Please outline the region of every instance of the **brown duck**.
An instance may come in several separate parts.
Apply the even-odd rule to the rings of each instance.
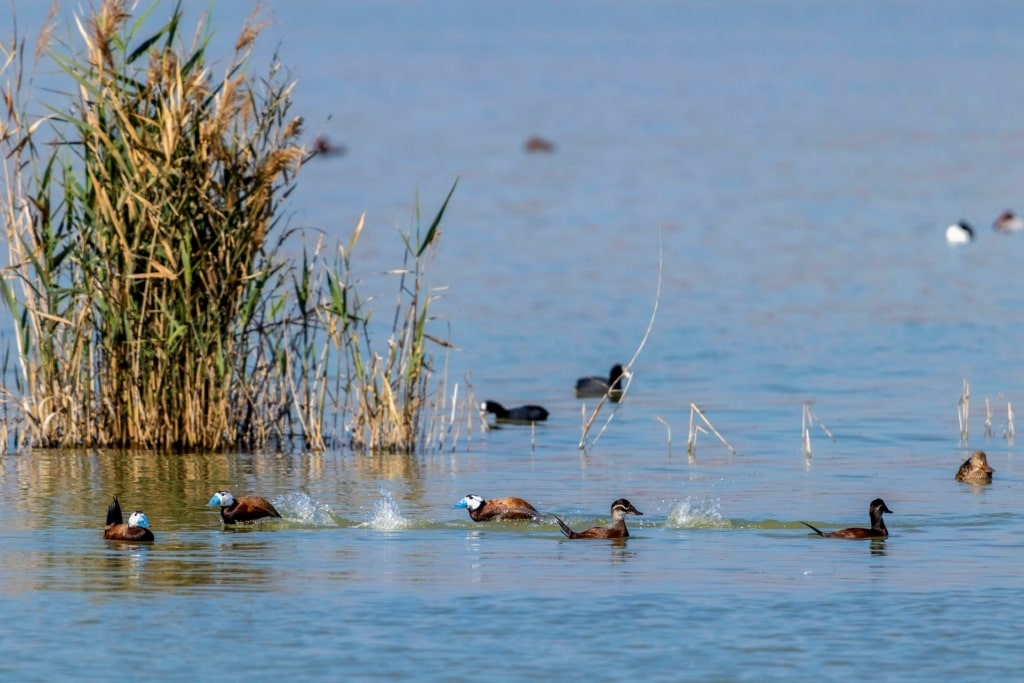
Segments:
[[[556,516],[554,516],[563,534],[571,539],[612,539],[629,537],[629,533],[625,523],[626,514],[644,515],[638,510],[626,499],[620,498],[612,503],[611,512],[612,524],[605,526],[593,527],[581,532],[577,532],[571,529],[563,520]]]
[[[987,454],[983,451],[977,450],[961,465],[955,477],[957,481],[973,483],[991,483],[994,470],[989,465],[987,461]]]
[[[466,508],[472,520],[476,522],[518,520],[539,520],[539,513],[530,503],[521,498],[515,497],[507,497],[491,499],[485,499],[475,494],[469,494],[453,505],[453,508]]]
[[[849,539],[853,540],[885,538],[889,535],[883,519],[883,513],[892,513],[881,498],[876,498],[870,503],[869,512],[871,523],[871,528],[847,528],[831,532],[823,532],[807,522],[800,522],[822,537]]]
[[[269,501],[261,497],[255,496],[244,496],[236,499],[229,491],[219,491],[213,495],[208,504],[210,506],[220,506],[220,513],[222,520],[225,524],[234,524],[238,522],[248,522],[267,517],[282,517]]]
[[[140,542],[150,542],[155,540],[154,535],[149,528],[148,517],[141,511],[133,511],[129,517],[128,523],[124,523],[121,509],[117,497],[114,497],[112,502],[108,508],[103,538],[111,540],[131,541]]]

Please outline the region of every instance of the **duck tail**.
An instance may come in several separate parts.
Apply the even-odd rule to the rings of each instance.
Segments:
[[[820,536],[824,537],[824,533],[820,530],[812,525],[808,523],[800,521],[802,522],[799,523],[803,524],[808,527]]]
[[[559,517],[555,514],[554,516],[559,526],[562,533],[568,538],[572,538],[574,533],[570,527]]]
[[[117,497],[115,495],[108,509],[106,519],[106,526],[109,526],[123,523],[123,518]]]

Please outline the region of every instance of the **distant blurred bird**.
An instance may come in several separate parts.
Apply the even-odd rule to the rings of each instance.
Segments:
[[[548,140],[538,136],[531,136],[524,142],[524,149],[529,153],[549,153],[554,151],[555,147],[554,143]]]
[[[528,423],[546,421],[549,415],[548,411],[544,408],[538,405],[526,405],[510,409],[507,409],[499,403],[492,401],[485,401],[481,407],[483,411],[494,414],[498,422],[521,423]]]
[[[1024,230],[1024,218],[1017,216],[1010,210],[1006,210],[997,218],[993,225],[994,229],[999,232],[1015,232]]]
[[[345,146],[337,145],[331,142],[324,136],[320,135],[315,138],[312,143],[312,154],[318,156],[337,156],[345,153]]]
[[[949,244],[966,244],[973,240],[974,236],[974,230],[966,220],[962,220],[947,227],[946,232],[946,239]]]
[[[629,376],[621,364],[615,364],[611,369],[607,378],[596,376],[578,378],[575,387],[575,394],[577,398],[591,398],[602,397],[608,394],[612,400],[618,400],[621,396],[622,391]]]

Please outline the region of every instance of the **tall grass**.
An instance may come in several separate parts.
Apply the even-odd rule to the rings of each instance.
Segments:
[[[206,56],[211,34],[203,17],[190,40],[184,36],[181,2],[158,28],[148,31],[160,2],[134,17],[124,1],[106,0],[88,16],[76,19],[79,46],[46,43],[46,30],[36,51],[57,66],[68,86],[46,116],[28,114],[36,104],[28,87],[26,42],[16,35],[2,45],[4,218],[10,258],[0,290],[14,316],[17,336],[17,409],[22,418],[21,443],[42,446],[141,447],[180,450],[251,448],[295,444],[318,449],[330,444],[326,414],[332,410],[355,414],[353,446],[412,450],[429,378],[426,349],[429,296],[424,287],[424,260],[435,246],[443,208],[419,242],[407,241],[403,281],[393,334],[383,357],[372,351],[368,317],[349,277],[352,242],[337,262],[328,263],[322,241],[297,266],[283,256],[296,233],[282,224],[281,209],[308,154],[301,143],[301,118],[291,115],[293,87],[276,55],[261,76],[250,73],[250,53],[263,25],[254,15],[243,27],[226,67],[218,70]],[[332,381],[347,366],[353,375]]]

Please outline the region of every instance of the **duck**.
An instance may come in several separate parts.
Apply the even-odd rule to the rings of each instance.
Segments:
[[[282,517],[269,501],[264,498],[256,496],[243,496],[236,499],[229,491],[217,491],[210,499],[208,506],[220,506],[220,515],[224,524],[234,524],[238,522],[248,522],[267,517]]]
[[[999,232],[1016,232],[1024,230],[1024,218],[1017,216],[1010,210],[1006,210],[997,218],[993,225],[994,229]]]
[[[498,422],[517,423],[529,423],[546,421],[550,413],[543,406],[529,404],[507,410],[504,406],[497,402],[488,400],[481,405],[481,410],[487,413],[491,413],[495,415]]]
[[[612,524],[605,526],[593,527],[584,531],[578,532],[574,531],[560,518],[556,514],[555,518],[563,534],[570,539],[616,539],[629,537],[629,533],[625,523],[625,515],[630,514],[643,516],[642,512],[638,510],[625,498],[621,498],[614,501],[611,505],[611,512]]]
[[[977,450],[961,465],[955,477],[957,481],[973,483],[991,483],[994,470],[989,465],[987,461],[987,454],[983,451]]]
[[[519,520],[539,520],[539,514],[535,507],[525,500],[518,497],[507,497],[487,499],[475,494],[468,494],[452,506],[456,509],[466,508],[471,519],[475,522]]]
[[[853,540],[864,539],[876,539],[885,538],[889,535],[883,519],[883,513],[894,514],[881,498],[876,498],[869,504],[869,512],[871,524],[871,528],[847,528],[831,532],[823,532],[807,522],[800,522],[822,537],[849,539]]]
[[[524,146],[525,151],[529,153],[549,153],[554,151],[555,147],[554,143],[544,138],[537,136],[531,136],[525,141]]]
[[[608,378],[593,376],[580,378],[576,381],[575,394],[577,398],[589,398],[609,396],[613,400],[618,400],[621,396],[626,380],[629,376],[621,364],[616,364],[610,369]]]
[[[958,222],[950,225],[946,229],[946,241],[950,244],[965,244],[971,242],[974,237],[974,230],[966,220],[962,220]]]
[[[128,522],[124,523],[121,509],[116,495],[108,508],[103,539],[140,542],[151,542],[155,540],[154,534],[149,528],[149,520],[143,511],[133,511],[129,517]]]

